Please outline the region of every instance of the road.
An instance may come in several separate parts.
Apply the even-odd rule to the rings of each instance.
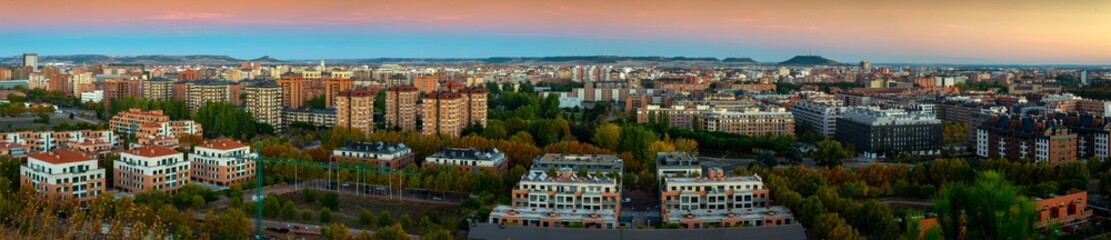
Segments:
[[[75,110],[58,108],[60,109],[57,109],[64,115],[72,114],[74,114],[74,119],[77,120],[88,123],[93,124],[99,124],[103,123],[100,120],[90,119],[83,117],[81,112]]]

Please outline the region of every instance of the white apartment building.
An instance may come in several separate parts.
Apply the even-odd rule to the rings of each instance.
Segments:
[[[790,111],[794,116],[795,122],[811,126],[817,132],[825,136],[833,136],[836,130],[836,126],[837,118],[841,116],[849,107],[840,106],[839,101],[828,101],[821,103],[808,100],[803,100],[796,103],[790,107]]]
[[[96,160],[79,152],[63,149],[48,152],[28,155],[26,165],[20,167],[20,185],[24,188],[33,189],[40,194],[61,196],[63,198],[75,198],[82,201],[91,199],[105,192],[107,187],[105,181],[105,169],[100,168]]]
[[[190,163],[185,159],[184,154],[169,148],[157,145],[146,145],[138,148],[120,153],[120,159],[114,162],[115,174],[115,187],[127,192],[138,193],[152,189],[169,193],[175,192],[190,181]]]
[[[256,157],[257,155],[251,152],[248,146],[236,141],[224,138],[219,138],[194,147],[193,153],[188,156],[192,172],[191,176],[193,181],[225,187],[235,183],[247,180],[255,176],[256,162],[243,159],[241,157]]]

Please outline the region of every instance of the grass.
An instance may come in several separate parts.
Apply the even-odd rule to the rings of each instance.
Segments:
[[[449,217],[459,218],[463,216],[460,205],[438,204],[408,201],[404,202],[385,200],[374,198],[356,196],[352,194],[340,194],[340,202],[339,209],[332,210],[332,223],[343,223],[350,228],[371,230],[375,227],[362,225],[358,221],[360,212],[364,209],[372,212],[377,217],[380,212],[385,211],[390,213],[395,223],[405,214],[409,215],[412,221],[414,227],[425,212],[433,213],[443,219]],[[325,192],[317,191],[317,201],[311,204],[304,201],[301,190],[277,196],[281,198],[293,201],[298,211],[298,218],[292,222],[325,225],[327,224],[318,222],[319,214],[322,207],[320,201]],[[314,220],[306,221],[300,220],[300,213],[305,210],[313,211]],[[409,233],[415,233],[414,229],[409,229]],[[436,219],[431,219],[436,223]]]

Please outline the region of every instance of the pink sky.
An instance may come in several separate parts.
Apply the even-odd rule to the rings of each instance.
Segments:
[[[977,58],[981,59],[1081,63],[1111,63],[1111,1],[1097,0],[1052,1],[1014,0],[965,1],[955,0],[907,1],[742,1],[736,0],[686,1],[536,1],[457,0],[451,1],[347,1],[343,0],[303,1],[278,0],[274,1],[159,0],[147,1],[98,0],[84,1],[45,0],[37,1],[17,0],[0,2],[0,32],[8,34],[26,31],[123,31],[212,30],[249,32],[261,29],[299,31],[308,34],[319,32],[370,32],[387,29],[421,32],[461,32],[491,36],[522,37],[562,37],[637,41],[645,38],[729,45],[738,44],[754,48],[776,48],[804,53],[811,48],[817,52],[861,52],[864,57],[872,53],[915,58]]]

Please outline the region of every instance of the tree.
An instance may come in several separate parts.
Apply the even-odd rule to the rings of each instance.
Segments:
[[[317,198],[317,193],[315,190],[306,188],[301,191],[301,194],[303,199],[306,203],[311,204],[315,203],[315,202]]]
[[[369,227],[373,226],[375,221],[375,217],[373,213],[372,212],[365,209],[362,209],[359,214],[359,223],[364,226]]]
[[[325,193],[323,197],[321,199],[321,206],[331,209],[338,209],[340,202],[340,198],[338,193],[329,191],[330,192]]]
[[[407,230],[411,228],[412,220],[409,214],[402,214],[398,222],[402,227],[403,229]]]
[[[332,220],[332,213],[330,209],[325,207],[321,209],[318,217],[319,222],[324,223],[330,223]]]
[[[257,124],[253,116],[241,109],[230,103],[224,102],[209,102],[195,112],[192,119],[204,127],[204,136],[207,138],[214,138],[222,136],[241,139],[249,139],[254,137],[258,133]]]
[[[934,206],[938,213],[942,232],[947,239],[958,239],[964,228],[964,239],[1028,239],[1038,234],[1035,227],[1037,217],[1034,202],[1028,198],[1019,194],[1019,189],[1006,181],[1003,175],[994,171],[986,171],[979,174],[973,183],[969,184],[958,182],[950,183],[943,188],[934,201]]]
[[[863,240],[864,238],[860,236],[860,234],[835,213],[827,213],[819,216],[816,220],[814,232],[818,234],[820,239],[856,239]]]
[[[387,227],[379,228],[376,232],[373,237],[374,240],[408,240],[409,237],[402,228],[400,224],[394,224]]]
[[[801,152],[798,148],[794,147],[792,147],[786,152],[786,156],[787,160],[791,163],[801,163],[803,160]]]
[[[450,232],[447,230],[442,229],[438,229],[438,230],[428,232],[428,233],[422,235],[420,239],[425,240],[449,240],[453,239]]]
[[[829,166],[829,167],[841,165],[841,161],[849,156],[849,154],[842,146],[840,142],[828,139],[818,143],[815,156],[819,166]]]
[[[341,240],[350,239],[348,232],[348,228],[344,224],[340,223],[334,223],[327,226],[321,230],[321,238],[327,240]]]
[[[394,224],[391,214],[387,211],[383,210],[384,211],[381,211],[377,220],[378,220],[378,224],[379,228],[384,228]]]
[[[319,95],[317,96],[309,99],[305,101],[303,105],[307,108],[314,109],[326,109],[326,102],[325,95]]]
[[[621,127],[615,124],[607,123],[598,127],[593,136],[592,141],[600,147],[612,150],[616,150],[621,139]]]
[[[215,230],[211,234],[213,239],[248,239],[251,235],[251,224],[244,213],[239,208],[229,208],[221,214],[219,216],[215,221],[212,221],[211,229]]]
[[[313,219],[313,212],[310,210],[303,210],[301,216],[301,220],[304,221],[312,221]]]
[[[768,152],[766,152],[759,155],[757,161],[761,163],[766,167],[769,168],[773,168],[779,164],[779,161],[777,157],[772,154]]]

